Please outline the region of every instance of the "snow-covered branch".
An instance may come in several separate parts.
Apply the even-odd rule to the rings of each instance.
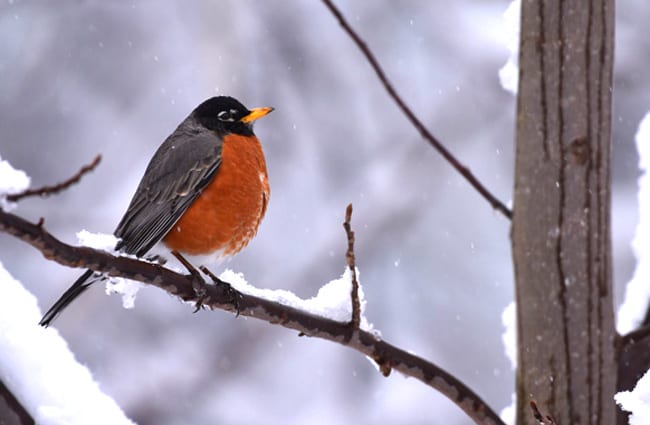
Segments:
[[[298,331],[302,335],[325,339],[351,348],[373,359],[386,377],[392,369],[415,378],[445,395],[455,403],[478,424],[503,424],[498,415],[489,408],[475,393],[459,380],[438,366],[382,340],[377,334],[356,328],[349,322],[341,322],[326,318],[274,301],[238,292],[237,301],[233,300],[232,289],[221,285],[205,285],[205,294],[197,295],[190,278],[156,264],[131,258],[114,256],[106,252],[86,247],[76,247],[63,243],[45,229],[42,220],[38,223],[31,223],[16,215],[0,210],[0,230],[10,234],[28,243],[40,251],[46,258],[71,267],[88,268],[107,275],[135,280],[154,285],[188,302],[200,302],[205,307],[224,310],[265,321]]]

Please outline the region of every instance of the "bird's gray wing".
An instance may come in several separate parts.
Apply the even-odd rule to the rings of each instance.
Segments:
[[[151,160],[126,212],[114,233],[116,237],[121,239],[116,248],[124,252],[142,257],[159,241],[163,238],[214,177],[221,163],[222,140],[216,134],[195,124],[191,124],[185,121],[160,147]]]

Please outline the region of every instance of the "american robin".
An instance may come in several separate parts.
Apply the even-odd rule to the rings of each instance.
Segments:
[[[253,131],[253,122],[271,112],[271,107],[248,109],[233,97],[219,96],[207,100],[198,106],[161,145],[152,158],[127,209],[114,234],[119,240],[115,249],[123,253],[144,257],[160,240],[171,250],[190,255],[209,255],[216,258],[234,255],[247,245],[256,232],[267,208],[270,192],[265,160],[260,143]],[[88,269],[58,300],[44,315],[39,324],[47,327],[62,310],[93,283],[99,280],[99,275]]]

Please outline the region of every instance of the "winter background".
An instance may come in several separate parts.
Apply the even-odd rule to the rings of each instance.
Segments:
[[[257,123],[256,132],[265,147],[271,184],[271,203],[256,240],[227,266],[243,274],[254,286],[290,290],[306,299],[345,269],[345,236],[341,225],[346,204],[353,202],[357,260],[367,301],[366,316],[388,341],[437,363],[464,381],[497,411],[510,404],[515,379],[501,342],[501,313],[514,297],[508,221],[495,211],[423,141],[386,94],[361,54],[320,1],[62,1],[53,2],[8,0],[0,8],[0,156],[31,175],[33,186],[59,182],[101,152],[104,159],[97,170],[60,196],[22,201],[15,212],[33,220],[44,217],[47,228],[66,242],[76,243],[76,231],[111,232],[123,213],[152,153],[184,117],[203,100],[217,94],[234,95],[247,106],[274,106],[277,111]],[[367,359],[346,348],[316,339],[298,338],[296,332],[218,311],[198,313],[156,288],[141,289],[134,309],[123,310],[119,297],[107,297],[98,286],[75,302],[54,324],[80,362],[86,364],[104,392],[113,397],[131,419],[140,424],[329,424],[333,423],[470,424],[455,405],[421,383],[396,374],[384,379]],[[515,98],[501,87],[497,74],[508,58],[508,28],[503,17],[508,1],[337,1],[339,6],[376,54],[401,95],[438,138],[501,200],[510,202],[513,184]],[[650,107],[650,39],[646,34],[650,5],[646,0],[617,1],[613,134],[613,231],[616,304],[620,303],[635,266],[631,243],[637,221],[638,158],[633,139],[639,123]],[[47,261],[28,245],[0,233],[0,262],[37,297],[40,308],[46,310],[81,272]],[[66,379],[51,384],[65,387]]]

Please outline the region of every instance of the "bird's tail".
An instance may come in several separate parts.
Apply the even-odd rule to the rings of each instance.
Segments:
[[[73,284],[55,303],[45,314],[38,324],[44,327],[48,327],[51,323],[60,313],[63,310],[76,298],[82,293],[92,284],[98,280],[97,278],[91,279],[94,273],[92,270],[87,270]]]

